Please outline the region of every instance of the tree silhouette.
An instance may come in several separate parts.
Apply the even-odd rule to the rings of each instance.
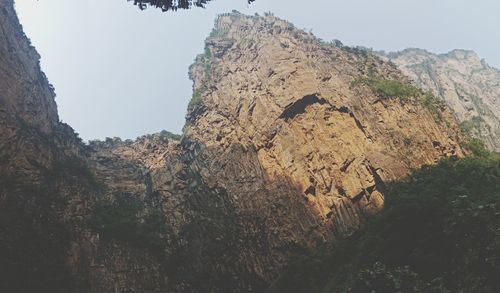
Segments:
[[[126,0],[129,1],[133,1],[135,6],[136,4],[142,11],[148,7],[152,7],[159,8],[164,12],[170,10],[175,11],[179,9],[189,9],[193,7],[205,7],[206,4],[213,0]],[[246,0],[250,3],[254,2],[256,0]]]

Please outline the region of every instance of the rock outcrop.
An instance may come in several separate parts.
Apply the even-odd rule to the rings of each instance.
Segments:
[[[0,276],[0,292],[78,292],[78,279],[69,273],[67,265],[67,253],[71,239],[77,236],[82,226],[79,219],[83,217],[79,210],[88,200],[91,188],[87,177],[75,171],[82,170],[84,163],[73,158],[83,157],[84,147],[72,129],[68,126],[59,122],[53,89],[40,69],[39,56],[24,34],[10,0],[1,0],[0,5]],[[78,164],[67,164],[71,161]]]
[[[379,78],[406,81],[401,73],[375,57],[332,46],[323,45],[311,35],[296,29],[289,23],[273,17],[247,17],[236,13],[218,18],[214,32],[208,39],[205,54],[198,57],[190,72],[194,82],[195,101],[190,107],[184,132],[185,138],[194,141],[201,146],[196,161],[203,157],[205,161],[199,171],[205,184],[226,190],[236,212],[260,219],[258,234],[267,236],[258,251],[269,250],[266,254],[253,253],[247,257],[246,253],[255,249],[255,245],[239,249],[243,262],[251,265],[251,270],[266,281],[275,274],[293,248],[303,248],[330,242],[349,235],[360,227],[366,217],[377,212],[383,205],[384,182],[402,178],[412,169],[433,163],[442,156],[462,154],[457,142],[458,137],[452,116],[444,110],[441,122],[425,107],[416,101],[405,101],[395,98],[384,99],[365,86],[356,85],[356,81],[372,71]],[[245,222],[240,219],[244,231],[255,230],[245,227]]]
[[[500,151],[500,71],[490,66],[473,51],[461,50],[455,50],[445,54],[435,54],[419,49],[408,49],[403,51],[383,55],[397,65],[402,71],[420,86],[433,92],[443,98],[461,123],[462,128],[472,136],[482,140],[491,150]]]
[[[194,84],[194,92],[182,138],[165,133],[145,136],[134,141],[111,140],[83,145],[69,126],[59,123],[52,89],[39,69],[38,56],[21,30],[10,0],[0,0],[0,76],[0,133],[1,178],[0,193],[0,277],[0,292],[263,292],[291,256],[313,247],[328,245],[351,234],[383,206],[385,183],[403,178],[413,169],[432,164],[444,156],[463,156],[460,132],[452,114],[444,107],[430,107],[417,97],[387,97],[361,81],[368,78],[391,81],[402,87],[410,82],[390,64],[365,52],[320,43],[316,38],[273,16],[246,16],[236,13],[219,16],[213,32],[206,42],[206,52],[198,57],[190,71]]]

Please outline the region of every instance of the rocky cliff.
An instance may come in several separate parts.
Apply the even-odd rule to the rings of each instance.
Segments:
[[[66,252],[69,248],[70,239],[75,237],[80,229],[71,227],[81,227],[81,211],[76,210],[77,202],[86,202],[91,189],[89,173],[84,173],[84,162],[76,159],[83,156],[84,148],[77,136],[69,126],[59,122],[53,89],[39,68],[39,56],[22,31],[11,1],[1,0],[0,5],[0,276],[0,292],[55,292],[54,287],[61,292],[75,287],[77,280],[68,272]]]
[[[455,50],[445,54],[435,54],[419,49],[408,49],[400,52],[386,54],[385,56],[393,62],[408,76],[420,86],[443,98],[461,123],[462,128],[472,136],[481,139],[491,150],[500,151],[500,71],[490,66],[473,51]]]
[[[442,157],[462,157],[460,132],[452,114],[432,97],[411,85],[406,77],[390,64],[367,52],[322,43],[316,38],[273,16],[246,16],[236,13],[220,16],[206,44],[205,54],[198,56],[190,71],[194,91],[182,137],[164,133],[145,136],[133,141],[110,140],[83,145],[69,127],[58,121],[53,91],[40,70],[37,55],[22,32],[10,0],[1,0],[0,80],[1,128],[0,146],[2,183],[0,187],[1,291],[42,292],[263,292],[291,257],[313,247],[328,245],[351,234],[384,205],[385,183],[406,177],[411,170],[433,164]]]

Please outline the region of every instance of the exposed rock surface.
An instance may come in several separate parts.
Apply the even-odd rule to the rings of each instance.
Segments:
[[[456,115],[457,119],[461,122],[462,127],[474,137],[481,139],[491,150],[500,151],[500,70],[491,67],[474,52],[465,50],[455,50],[445,54],[435,54],[419,49],[409,49],[399,52],[384,55],[397,65],[403,72],[414,80],[417,84],[443,98]]]
[[[51,136],[55,139],[60,134],[73,131],[59,123],[56,105],[54,99],[55,95],[53,89],[40,69],[38,61],[40,57],[23,33],[15,12],[12,7],[11,1],[0,1],[0,8],[0,65],[0,117],[1,121],[0,136],[0,166],[9,165],[17,169],[1,168],[1,170],[9,169],[10,172],[25,173],[32,173],[35,162],[40,165],[48,166],[51,158],[46,145],[42,146],[36,139],[45,136]],[[23,137],[22,130],[31,130],[38,132]]]
[[[38,54],[24,35],[10,0],[1,0],[0,5],[0,280],[0,292],[69,292],[78,287],[78,280],[68,273],[66,252],[69,248],[69,239],[73,238],[79,233],[82,215],[81,207],[87,202],[90,188],[86,177],[75,177],[73,171],[81,165],[67,165],[68,159],[81,156],[84,151],[82,144],[70,127],[59,122],[53,89],[40,69]]]
[[[403,178],[410,170],[434,163],[443,156],[463,156],[458,128],[452,115],[445,109],[439,109],[439,118],[416,99],[383,98],[367,86],[355,82],[369,74],[403,83],[408,82],[399,71],[376,57],[321,43],[312,36],[273,16],[251,17],[235,13],[218,18],[204,55],[200,55],[191,69],[194,93],[182,139],[164,134],[145,136],[133,142],[114,140],[83,145],[69,127],[59,122],[51,88],[39,68],[38,56],[21,31],[10,0],[0,0],[0,106],[0,147],[2,183],[0,187],[0,292],[262,292],[277,275],[291,255],[319,245],[330,245],[337,239],[350,235],[383,206],[385,182]],[[138,223],[120,217],[115,224],[132,223],[120,234],[106,235],[95,220],[103,202],[127,202],[127,208],[140,204],[140,211],[132,215]]]
[[[404,80],[400,72],[376,58],[321,44],[313,36],[296,29],[289,23],[270,16],[263,18],[232,14],[219,18],[212,36],[207,39],[207,49],[191,69],[195,94],[202,96],[201,100],[190,107],[184,136],[202,145],[197,158],[204,156],[206,168],[201,168],[200,173],[205,183],[226,190],[235,211],[249,215],[260,222],[258,234],[267,235],[259,248],[248,244],[238,252],[254,273],[269,281],[293,247],[307,247],[330,242],[339,237],[344,237],[359,228],[365,218],[379,210],[383,203],[384,182],[403,178],[409,170],[433,163],[441,156],[461,155],[453,120],[446,111],[442,114],[451,127],[435,119],[431,112],[417,102],[381,98],[366,87],[353,85],[358,78],[365,76],[370,65],[380,78]],[[269,250],[265,255],[247,252]],[[252,231],[242,221],[243,231]]]

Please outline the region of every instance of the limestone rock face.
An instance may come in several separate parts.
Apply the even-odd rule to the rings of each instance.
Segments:
[[[55,95],[45,76],[40,69],[39,62],[40,57],[23,33],[15,12],[12,8],[9,1],[0,1],[1,12],[0,25],[3,29],[0,31],[2,41],[0,45],[1,54],[0,59],[2,66],[0,69],[0,97],[2,97],[1,111],[2,115],[16,115],[28,124],[39,128],[45,133],[49,133],[58,122],[57,108],[54,99]]]
[[[406,175],[409,170],[433,163],[440,157],[446,155],[461,155],[452,118],[448,112],[443,113],[445,121],[451,122],[451,128],[436,120],[430,112],[417,102],[382,98],[367,88],[352,85],[363,76],[366,64],[370,62],[381,78],[405,80],[400,73],[389,65],[375,58],[359,55],[340,48],[320,44],[314,37],[298,30],[288,23],[273,17],[249,17],[233,14],[220,17],[212,37],[207,40],[207,51],[192,68],[191,72],[194,82],[194,90],[202,95],[202,102],[190,108],[185,136],[202,144],[208,152],[221,152],[210,156],[211,165],[226,167],[219,170],[206,170],[207,181],[221,184],[233,194],[247,209],[260,210],[265,203],[261,207],[254,193],[272,185],[273,181],[285,177],[300,191],[297,195],[320,220],[320,225],[307,232],[322,241],[329,238],[328,233],[320,237],[323,225],[331,225],[332,235],[345,235],[356,229],[361,218],[378,210],[383,202],[383,182],[398,179]],[[253,153],[258,160],[259,174],[254,170],[244,170],[242,153]],[[248,176],[235,186],[234,176]],[[234,169],[239,172],[230,173]]]
[[[36,155],[36,149],[43,148],[36,140],[35,135],[22,135],[21,130],[36,127],[40,135],[49,135],[54,133],[58,121],[57,110],[54,98],[54,93],[45,76],[41,71],[38,62],[39,56],[23,33],[15,12],[10,1],[0,1],[0,49],[0,121],[2,126],[0,130],[0,166],[12,172],[32,172],[32,162],[38,162],[42,165],[48,165],[50,155],[46,150],[40,150]],[[15,161],[15,166],[11,163]]]
[[[232,14],[219,17],[212,35],[207,39],[206,53],[198,57],[191,70],[195,96],[188,112],[184,136],[199,146],[194,162],[204,183],[212,188],[225,190],[245,238],[264,234],[263,242],[245,243],[236,252],[240,261],[247,264],[252,272],[268,283],[293,250],[328,243],[351,234],[361,226],[366,217],[375,213],[383,206],[384,183],[403,178],[410,170],[434,163],[442,156],[462,156],[456,123],[450,113],[444,109],[441,122],[426,108],[416,100],[384,99],[367,87],[357,85],[356,81],[371,72],[380,78],[408,82],[398,70],[375,57],[333,46],[322,44],[312,36],[273,16],[253,17]],[[250,223],[257,220],[259,224]]]
[[[411,170],[434,163],[442,157],[463,155],[460,133],[452,114],[444,108],[432,111],[415,98],[384,97],[360,81],[369,76],[405,84],[409,82],[396,68],[372,55],[346,48],[322,44],[314,37],[273,16],[251,17],[235,13],[219,17],[213,32],[206,42],[206,53],[198,57],[190,71],[194,84],[194,93],[182,138],[163,134],[148,135],[132,141],[111,140],[83,145],[70,127],[59,122],[51,88],[38,67],[38,56],[22,33],[11,0],[0,0],[0,175],[0,292],[263,292],[292,256],[319,245],[331,245],[354,232],[372,215],[383,207],[386,183],[406,177]],[[122,210],[110,214],[131,225],[120,231],[125,235],[107,235],[104,224],[96,228],[95,216],[103,203],[127,202],[140,205],[141,210],[124,219]]]
[[[22,31],[11,0],[0,0],[0,276],[0,292],[57,292],[56,288],[62,292],[77,292],[78,282],[68,273],[66,252],[69,248],[69,239],[75,236],[79,229],[71,226],[80,226],[81,208],[88,200],[87,179],[73,177],[71,172],[62,173],[68,158],[82,156],[85,151],[81,142],[70,127],[59,122],[53,89],[39,68],[39,56]]]
[[[491,67],[473,51],[455,50],[445,54],[435,54],[419,49],[408,49],[401,52],[385,54],[385,57],[390,59],[408,76],[420,86],[442,97],[453,111],[464,129],[472,136],[482,140],[491,150],[500,151],[500,70]]]

